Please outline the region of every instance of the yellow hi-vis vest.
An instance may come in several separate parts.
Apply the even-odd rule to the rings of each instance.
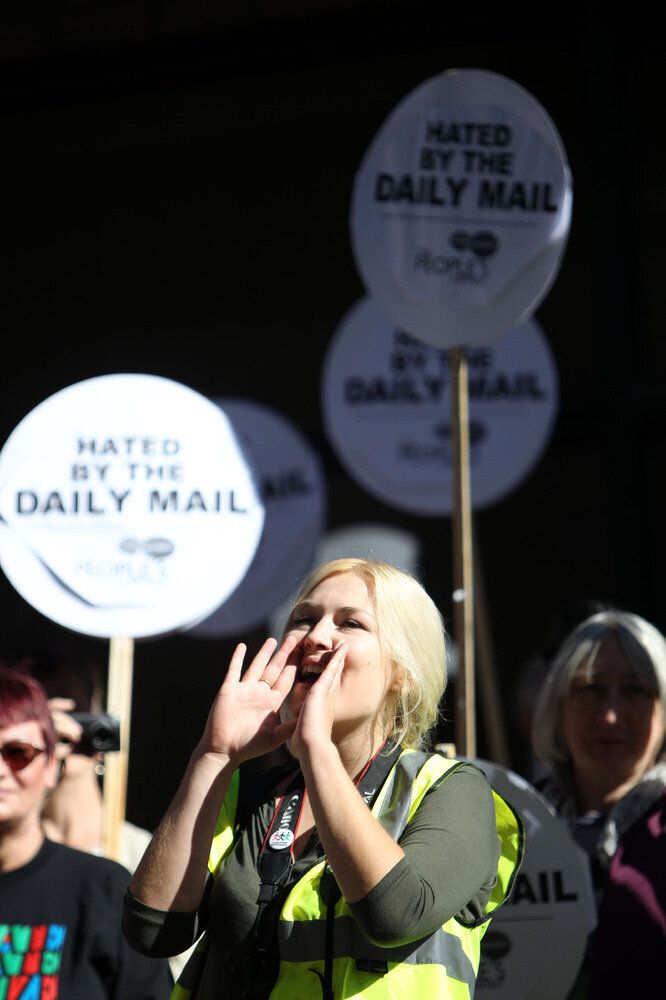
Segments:
[[[481,941],[493,912],[507,899],[522,858],[524,842],[522,822],[509,804],[493,789],[497,830],[501,846],[496,883],[480,919],[466,926],[454,916],[427,938],[397,942],[387,946],[372,943],[361,931],[343,897],[335,905],[332,988],[336,1000],[471,1000],[480,959]],[[271,1000],[322,1000],[322,980],[324,975],[326,907],[319,890],[326,860],[316,863],[290,890],[282,907],[277,929],[280,963],[277,981],[269,994]],[[397,842],[428,791],[462,765],[459,761],[442,756],[405,749],[390,772],[372,806],[373,815]],[[238,796],[237,771],[217,821],[208,868],[215,878],[235,841],[234,823]],[[193,999],[205,959],[206,941],[205,934],[171,994],[171,1000]]]

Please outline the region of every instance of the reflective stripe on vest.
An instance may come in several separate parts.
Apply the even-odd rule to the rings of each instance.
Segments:
[[[471,1000],[480,958],[480,944],[493,911],[507,898],[523,853],[522,823],[511,807],[493,790],[497,828],[501,844],[497,883],[485,907],[485,913],[476,923],[466,927],[454,917],[425,939],[397,942],[389,947],[375,945],[363,936],[343,897],[336,903],[333,957],[333,992],[336,1000],[386,1000],[421,1000],[422,996],[439,1000]],[[324,972],[326,907],[318,890],[326,861],[314,865],[291,889],[282,907],[277,931],[280,959],[278,979],[270,994],[270,1000],[321,1000],[321,978]],[[439,755],[405,750],[389,774],[371,811],[393,839],[398,840],[427,792],[463,765]],[[238,793],[237,782],[219,816],[208,868],[215,875],[234,842],[234,823]],[[170,1000],[188,1000],[196,983],[182,975]]]
[[[394,963],[409,962],[416,964],[446,964],[450,974],[462,981],[473,985],[475,972],[457,937],[453,935],[445,935],[445,941],[437,933],[416,941],[391,947],[375,945],[362,935],[353,915],[336,915],[334,950],[333,958],[344,958],[352,954],[362,961]],[[322,943],[326,920],[290,921],[281,920],[278,926],[278,938],[281,957],[286,961],[292,962],[313,963],[322,957]]]

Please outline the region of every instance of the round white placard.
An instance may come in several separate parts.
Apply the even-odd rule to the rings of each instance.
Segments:
[[[448,352],[430,346],[391,325],[367,296],[347,313],[332,340],[323,366],[322,405],[326,433],[343,465],[364,488],[391,506],[421,515],[447,515],[453,510]],[[492,344],[467,349],[470,410],[470,459],[473,507],[480,508],[498,500],[517,487],[538,461],[551,435],[558,404],[558,374],[548,343],[533,317]]]
[[[572,202],[571,178],[562,142],[550,117],[529,92],[505,77],[482,69],[451,70],[428,80],[411,92],[389,115],[367,150],[354,182],[350,219],[352,245],[357,266],[366,286],[390,320],[438,347],[488,343],[524,320],[536,309],[555,279],[568,236]]]
[[[0,564],[12,584],[40,613],[77,632],[100,637],[124,635],[138,638],[163,634],[189,626],[211,612],[238,586],[252,560],[261,535],[264,513],[252,476],[228,420],[220,408],[190,388],[161,377],[138,374],[118,374],[92,378],[61,390],[34,408],[12,432],[0,454]]]
[[[582,962],[588,936],[596,921],[593,892],[587,859],[545,801],[532,786],[521,777],[500,765],[482,760],[474,760],[493,786],[522,817],[526,832],[526,842],[524,859],[509,901],[496,912],[482,941],[480,966],[474,997],[491,997],[495,1000],[560,1000],[568,995]]]
[[[240,633],[255,627],[265,621],[298,584],[311,565],[314,551],[323,527],[326,503],[324,480],[318,456],[295,426],[279,413],[255,402],[235,399],[220,399],[219,403],[231,422],[240,445],[251,458],[256,471],[259,490],[265,507],[265,519],[262,537],[251,566],[235,592],[211,615],[191,630],[193,635],[216,637]]]

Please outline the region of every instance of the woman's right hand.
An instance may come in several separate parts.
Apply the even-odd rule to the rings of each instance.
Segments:
[[[203,736],[197,749],[199,754],[208,753],[228,757],[233,765],[237,766],[244,761],[273,750],[290,738],[295,728],[296,720],[280,723],[279,711],[293,685],[298,662],[298,638],[292,635],[287,637],[276,652],[276,639],[267,639],[241,678],[241,672],[246,650],[245,644],[240,643],[233,653],[226,676],[210,711]]]

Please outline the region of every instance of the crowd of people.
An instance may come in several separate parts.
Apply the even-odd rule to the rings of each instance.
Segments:
[[[70,712],[102,709],[102,675],[37,655],[8,656],[0,669],[0,997],[45,1000],[238,1000],[472,998],[484,935],[496,910],[507,901],[521,861],[525,840],[520,816],[471,761],[446,757],[430,748],[446,683],[444,628],[438,609],[415,578],[387,564],[352,558],[323,564],[302,583],[280,641],[268,640],[248,664],[245,645],[237,646],[173,800],[154,834],[126,824],[121,864],[102,857],[100,757],[79,747],[81,729]],[[658,628],[636,615],[593,601],[559,635],[530,677],[533,768],[528,776],[589,860],[598,916],[570,1000],[662,996],[666,933],[666,763],[661,762],[666,736],[666,640]]]

